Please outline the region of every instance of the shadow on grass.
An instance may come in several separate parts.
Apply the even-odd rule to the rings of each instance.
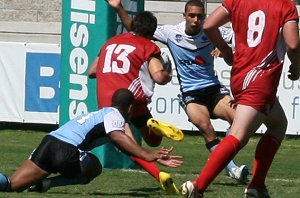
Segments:
[[[228,186],[233,187],[244,186],[247,185],[242,183],[236,182],[229,182],[223,181],[225,182],[220,181],[212,183],[217,186]]]
[[[95,191],[95,192],[82,193],[77,191],[64,191],[66,192],[58,191],[48,191],[47,194],[57,195],[61,194],[70,195],[77,195],[86,196],[86,195],[90,196],[94,196],[117,197],[149,197],[158,196],[162,195],[162,190],[159,188],[137,188],[135,189],[129,189],[123,192],[110,192],[98,190],[100,192]]]
[[[7,129],[16,130],[22,130],[27,131],[25,130],[35,131],[50,132],[57,129],[58,127],[58,125],[54,124],[41,124],[27,123],[23,123],[5,122],[0,122],[0,130],[9,130]]]

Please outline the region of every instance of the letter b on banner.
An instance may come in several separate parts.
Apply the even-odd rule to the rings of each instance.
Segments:
[[[25,98],[25,110],[33,112],[57,112],[57,110],[59,99],[59,78],[60,54],[50,53],[26,53],[26,76],[25,85],[26,89]]]

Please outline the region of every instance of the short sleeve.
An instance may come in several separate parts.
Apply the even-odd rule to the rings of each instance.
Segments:
[[[299,20],[299,17],[297,9],[294,3],[292,2],[294,1],[290,1],[285,5],[287,6],[283,6],[283,12],[281,13],[285,13],[285,14],[283,18],[283,24],[289,21],[296,21],[298,24]]]
[[[125,120],[121,114],[118,111],[114,110],[116,111],[111,111],[111,112],[105,115],[104,120],[104,127],[107,134],[113,131],[117,131],[115,130],[121,131],[125,131]]]
[[[148,58],[155,56],[159,56],[161,52],[159,47],[153,42],[149,40],[148,43],[147,41],[144,47],[145,59],[148,60],[150,59]]]
[[[222,4],[222,5],[227,11],[231,16],[231,12],[233,7],[233,0],[224,0]]]
[[[162,26],[158,26],[155,32],[153,38],[154,36],[154,39],[163,43],[166,44],[169,36],[168,36],[170,31],[173,27],[173,25],[160,25]]]

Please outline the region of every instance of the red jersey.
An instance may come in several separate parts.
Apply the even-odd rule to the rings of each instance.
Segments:
[[[231,88],[235,98],[239,104],[249,105],[261,110],[259,106],[268,104],[272,105],[275,98],[281,74],[285,52],[285,46],[281,31],[284,24],[288,22],[298,22],[299,18],[296,7],[291,0],[240,0],[224,0],[223,6],[229,13],[235,35],[235,48],[234,59],[231,76]]]
[[[147,104],[149,103],[154,91],[154,82],[151,77],[148,68],[148,61],[150,57],[156,56],[160,56],[160,50],[158,46],[149,39],[129,33],[125,33],[114,37],[107,41],[100,51],[96,74],[97,78],[97,92],[98,106],[99,108],[111,106],[111,99],[114,92],[120,88],[126,88],[133,92],[136,100],[136,113],[142,113],[147,110]]]

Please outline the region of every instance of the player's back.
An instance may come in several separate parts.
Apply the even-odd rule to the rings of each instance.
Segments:
[[[112,38],[101,48],[97,70],[97,80],[98,102],[99,108],[109,106],[113,93],[120,88],[127,88],[133,92],[137,100],[142,100],[146,101],[148,97],[152,97],[145,93],[145,87],[153,88],[153,83],[148,70],[148,61],[151,56],[158,56],[160,53],[160,49],[152,42],[149,39],[129,33],[125,33]]]
[[[235,66],[245,70],[247,66],[249,70],[255,66],[263,67],[271,63],[280,62],[283,57],[285,50],[281,36],[281,29],[287,21],[298,19],[297,10],[295,14],[295,6],[291,0],[266,0],[262,1],[258,0],[247,1],[243,0],[224,0],[224,7],[229,10],[234,31],[236,35],[236,40]]]
[[[114,130],[123,130],[125,121],[118,109],[111,107],[107,107],[98,111],[90,112],[82,114],[64,124],[56,130],[51,132],[49,135],[51,135],[63,141],[73,145],[83,150],[89,150],[97,146],[104,144],[109,141],[107,134]],[[117,125],[122,122],[121,126]]]

